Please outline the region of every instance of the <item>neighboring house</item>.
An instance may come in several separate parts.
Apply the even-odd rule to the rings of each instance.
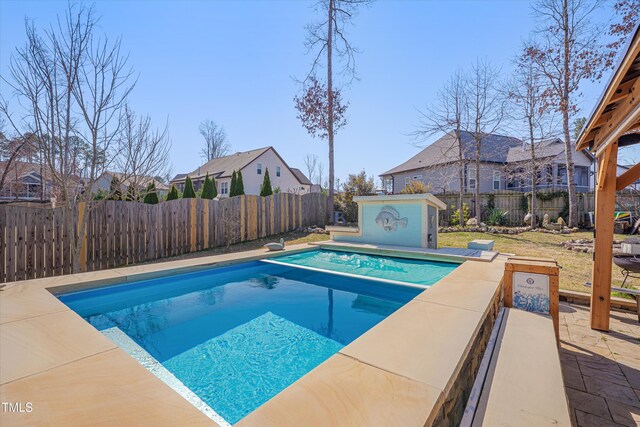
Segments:
[[[567,190],[567,172],[565,154],[565,146],[562,140],[555,138],[538,143],[535,148],[537,168],[537,181],[536,185],[538,190],[547,189]],[[506,189],[526,192],[531,191],[531,182],[532,168],[530,147],[527,143],[525,146],[510,148],[507,157],[505,169],[507,178]],[[591,153],[586,150],[577,152],[573,149],[574,173],[574,180],[577,192],[587,192],[593,190],[595,177],[593,169],[595,160]]]
[[[24,201],[50,201],[53,187],[51,180],[47,178],[46,168],[41,167],[40,163],[35,163],[19,161],[13,161],[9,167],[3,186],[0,190],[0,200],[5,201],[9,200]],[[3,160],[0,164],[0,173],[5,173],[7,162]]]
[[[106,171],[97,178],[93,187],[94,188],[93,192],[96,193],[100,191],[107,193],[110,191],[111,183],[114,177],[120,182],[122,195],[126,195],[128,190],[129,185],[131,185],[133,178],[124,174],[116,172]],[[153,177],[142,176],[135,179],[138,183],[138,190],[141,195],[152,181],[155,186],[158,196],[166,196],[170,187]]]
[[[629,169],[635,165],[622,165],[618,164],[617,167],[616,175],[619,176],[625,172]],[[625,188],[627,189],[640,190],[640,179],[634,182]]]
[[[313,186],[310,180],[298,169],[289,167],[273,147],[265,147],[244,152],[240,152],[211,160],[190,173],[178,175],[170,182],[183,192],[186,175],[190,177],[197,192],[202,187],[206,174],[215,179],[219,197],[229,197],[231,178],[234,171],[242,171],[245,195],[259,195],[265,172],[268,168],[271,184],[273,189],[279,188],[282,192],[301,194],[311,192]]]
[[[517,138],[493,134],[483,137],[480,158],[480,182],[476,183],[476,144],[472,133],[462,131],[461,135],[464,164],[464,184],[466,192],[474,192],[478,184],[481,193],[488,193],[502,190],[523,191],[530,191],[531,183],[530,175],[531,169],[529,146]],[[422,181],[432,193],[440,194],[460,191],[458,158],[459,148],[454,133],[449,132],[407,161],[380,175],[386,192],[399,194],[412,181]],[[540,143],[536,148],[539,161],[538,188],[567,189],[567,179],[564,155],[564,144],[558,138]],[[574,153],[576,190],[583,193],[593,187],[592,174],[593,157],[586,152]]]

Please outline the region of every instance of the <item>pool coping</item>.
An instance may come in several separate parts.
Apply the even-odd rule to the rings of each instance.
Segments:
[[[33,412],[14,413],[0,412],[1,425],[35,424],[44,420],[54,424],[74,425],[104,423],[108,420],[134,425],[154,423],[216,425],[212,421],[162,382],[56,298],[56,294],[193,271],[318,249],[315,245],[303,244],[289,247],[283,252],[267,252],[262,249],[238,253],[217,255],[62,276],[8,283],[0,294],[0,402],[32,402]],[[471,344],[501,284],[505,261],[499,257],[490,262],[467,261],[434,285],[239,422],[238,425],[297,425],[301,419],[291,415],[298,411],[308,425],[321,424],[338,415],[341,423],[352,424],[362,420],[391,423],[401,419],[404,425],[424,425],[434,420]],[[408,370],[401,362],[411,354],[425,353],[424,342],[416,339],[410,332],[437,336],[451,347],[461,351],[458,359],[449,353],[446,371],[426,363]],[[316,396],[313,390],[340,385],[340,380],[356,381],[348,386],[363,388],[347,411],[333,410],[345,405],[343,390],[333,389]],[[444,334],[448,329],[425,324],[422,332],[417,317],[444,310],[444,314],[453,313],[451,334]],[[290,407],[292,396],[307,388],[311,387],[307,403]],[[405,351],[395,354],[382,354],[391,347],[379,345],[388,339],[407,347]],[[386,389],[390,394],[384,398],[388,403],[380,405],[376,396]],[[372,378],[381,383],[380,390],[369,390]],[[389,327],[403,322],[410,326],[390,331]],[[412,391],[399,400],[393,395],[400,391]],[[345,369],[354,374],[346,376],[338,372]],[[444,357],[431,354],[439,364]],[[372,342],[383,351],[371,347]]]

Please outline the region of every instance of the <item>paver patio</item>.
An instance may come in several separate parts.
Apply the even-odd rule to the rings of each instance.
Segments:
[[[631,426],[640,426],[640,324],[635,314],[617,311],[611,311],[610,333],[597,332],[590,328],[589,307],[566,303],[560,303],[560,354],[564,378],[573,424],[580,427]]]

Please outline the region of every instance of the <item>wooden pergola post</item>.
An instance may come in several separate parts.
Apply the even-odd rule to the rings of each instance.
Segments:
[[[613,250],[612,246],[614,231],[614,215],[616,191],[616,172],[618,148],[618,142],[611,143],[598,159],[598,167],[595,200],[596,204],[595,219],[595,235],[592,277],[591,312],[591,328],[604,331],[609,331],[610,300],[611,288],[612,260]]]
[[[614,218],[616,191],[621,191],[640,178],[640,163],[633,166],[617,177],[618,148],[640,143],[640,24],[639,22],[629,36],[628,42],[603,93],[577,139],[576,150],[588,150],[595,153],[597,160],[596,184],[595,231],[592,279],[591,312],[591,329],[609,331],[610,299],[613,252]]]

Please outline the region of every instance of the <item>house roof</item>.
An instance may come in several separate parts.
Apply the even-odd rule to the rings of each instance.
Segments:
[[[139,181],[141,185],[146,187],[149,183],[153,182],[155,186],[156,190],[169,190],[169,186],[159,181],[153,177],[149,176],[139,176]],[[121,185],[127,186],[130,185],[131,177],[119,172],[106,171],[102,175],[108,175],[112,177],[116,177],[120,181]]]
[[[306,185],[312,185],[313,183],[306,176],[302,171],[296,168],[290,168],[291,171],[301,184]]]
[[[554,157],[564,152],[565,150],[564,143],[558,138],[542,141],[535,145],[535,154],[537,158],[543,158]],[[507,163],[527,161],[531,160],[530,144],[524,144],[517,147],[510,147],[508,151],[506,161]]]
[[[552,157],[555,157],[565,152],[565,144],[560,138],[553,138],[537,143],[535,149],[536,158],[540,159]],[[523,144],[522,146],[516,147],[511,147],[507,155],[507,163],[514,163],[526,161],[530,161],[531,157],[530,144]],[[582,153],[592,160],[594,159],[592,154],[587,150],[582,150]]]
[[[269,146],[248,151],[235,153],[230,155],[213,159],[188,174],[182,174],[176,176],[171,182],[177,182],[184,181],[188,175],[193,179],[198,178],[203,178],[208,174],[217,178],[231,177],[233,172],[240,170],[269,150],[274,148]]]
[[[381,174],[381,176],[390,175],[407,171],[426,168],[454,162],[458,160],[458,146],[456,141],[454,132],[453,131],[446,134],[442,137],[405,162]],[[489,162],[506,163],[510,147],[522,147],[522,141],[517,138],[502,135],[492,134],[488,134],[483,138],[481,151],[480,160],[484,162]],[[473,134],[462,130],[461,137],[464,160],[475,160],[475,142]]]
[[[37,163],[26,162],[22,161],[13,161],[9,167],[9,170],[6,178],[7,182],[14,182],[16,179],[21,180],[29,176],[38,178],[38,182],[41,177],[40,173],[41,169],[41,165]],[[4,172],[7,166],[8,161],[0,161],[0,171]],[[43,167],[42,170],[45,176],[45,180],[49,181],[49,176],[47,167]]]

